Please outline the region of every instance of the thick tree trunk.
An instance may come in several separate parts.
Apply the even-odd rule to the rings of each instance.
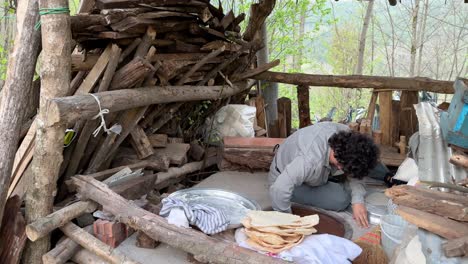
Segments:
[[[114,215],[118,215],[120,221],[136,229],[144,232],[152,238],[195,255],[196,259],[203,262],[232,264],[243,263],[286,263],[282,260],[272,258],[238,246],[232,243],[213,238],[193,229],[188,229],[180,228],[170,224],[163,218],[153,214],[136,206],[132,203],[113,192],[104,184],[84,176],[78,176],[72,179],[80,194],[105,206],[107,211]]]
[[[362,29],[359,43],[358,56],[358,60],[355,72],[355,74],[359,75],[363,75],[364,57],[365,49],[367,32],[370,20],[372,16],[372,13],[374,4],[374,0],[369,0],[364,20]]]
[[[71,67],[71,57],[70,53],[71,47],[70,17],[67,13],[45,15],[41,17],[42,41],[43,48],[41,70],[41,93],[39,113],[36,122],[37,127],[36,140],[33,163],[32,164],[33,180],[28,191],[26,202],[26,216],[28,224],[39,218],[52,213],[54,197],[56,192],[56,183],[63,158],[62,154],[65,125],[50,123],[47,110],[50,106],[50,99],[66,96],[69,91]],[[42,263],[42,255],[48,252],[50,246],[49,235],[33,243],[29,243],[28,250],[25,256],[25,263]],[[40,8],[68,7],[68,0],[44,0],[40,2]]]
[[[454,93],[452,81],[443,81],[420,77],[406,78],[408,77],[396,77],[356,75],[319,75],[296,73],[287,73],[267,71],[252,77],[251,79],[272,81],[280,83],[314,86],[324,86],[348,88],[374,88],[384,90],[428,91],[439,93],[453,94]]]
[[[101,109],[107,109],[112,112],[135,108],[148,105],[175,102],[179,102],[209,100],[216,100],[234,95],[250,87],[244,83],[240,83],[234,87],[226,86],[177,86],[155,87],[150,87],[131,89],[125,89],[93,94],[98,97],[101,104]],[[99,113],[99,109],[95,99],[89,95],[78,95],[53,99],[49,108],[49,117],[52,122],[71,123],[81,119],[88,119]]]
[[[412,31],[411,35],[412,37],[411,42],[410,59],[409,76],[411,77],[415,76],[416,55],[417,51],[418,44],[418,33],[417,29],[418,21],[418,16],[419,10],[420,0],[415,0],[415,7],[413,8],[412,19]]]
[[[17,21],[17,33],[15,39],[15,44],[9,59],[7,75],[0,101],[0,141],[2,145],[0,149],[0,220],[2,218],[7,196],[14,159],[20,138],[21,127],[24,121],[24,117],[32,87],[34,72],[40,45],[39,42],[40,38],[39,31],[34,30],[34,26],[39,17],[38,12],[38,0],[30,1],[19,1]]]

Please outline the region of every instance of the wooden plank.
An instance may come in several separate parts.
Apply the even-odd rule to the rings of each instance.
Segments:
[[[141,127],[137,125],[130,133],[131,137],[131,144],[134,149],[136,152],[139,159],[143,159],[154,154],[152,144],[142,128]]]
[[[454,239],[463,237],[468,235],[468,224],[459,222],[429,213],[415,209],[404,206],[398,206],[397,213],[403,217],[407,221],[419,227],[436,234],[444,238],[449,239]]]
[[[391,198],[394,203],[427,212],[459,221],[468,222],[468,198],[467,196],[445,193],[429,189],[417,188],[406,185],[391,187],[385,191],[386,195]]]
[[[393,127],[391,122],[392,112],[392,92],[379,92],[380,119],[380,129],[382,132],[382,144],[384,145],[391,146],[392,139],[393,135],[392,131]]]
[[[163,148],[167,146],[168,140],[168,136],[165,134],[152,134],[148,136],[148,137],[151,144],[154,148]]]
[[[267,129],[266,122],[265,105],[264,98],[261,96],[257,96],[255,100],[256,112],[257,125],[262,128],[265,129]]]
[[[108,63],[110,58],[110,54],[112,49],[112,45],[108,45],[101,55],[96,63],[78,89],[75,94],[78,95],[90,93],[97,82],[100,78],[103,73]]]
[[[224,136],[223,141],[224,148],[244,148],[267,149],[273,149],[275,145],[283,143],[285,139],[283,138],[254,138],[232,137],[225,137]]]
[[[465,236],[460,238],[447,241],[442,244],[442,247],[446,256],[449,257],[467,257],[468,255],[468,236]]]
[[[187,154],[190,148],[190,144],[180,143],[170,143],[164,148],[159,148],[154,150],[155,157],[156,156],[165,157],[169,157],[170,163],[176,165],[180,166],[186,163],[187,163]]]
[[[20,263],[21,255],[27,239],[25,232],[26,223],[20,211],[21,203],[21,199],[17,196],[13,196],[7,200],[4,210],[0,232],[0,259],[2,263],[15,264]]]
[[[415,109],[413,105],[418,103],[419,99],[418,91],[402,91],[400,99],[400,104],[399,109],[400,107],[399,124],[400,122],[399,129],[399,133],[407,138],[411,138],[409,137],[414,134],[418,129],[418,121]]]
[[[71,67],[72,72],[79,71],[88,71],[92,69],[97,62],[100,56],[99,54],[86,54],[86,57],[82,54],[73,54],[71,55],[72,63],[72,69]]]

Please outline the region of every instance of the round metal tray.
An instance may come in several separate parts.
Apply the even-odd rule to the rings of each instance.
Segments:
[[[225,190],[213,188],[190,188],[177,191],[169,195],[169,197],[179,199],[189,204],[204,204],[218,209],[224,212],[230,221],[229,229],[236,228],[241,226],[241,221],[245,216],[249,210],[262,210],[258,203],[240,194]]]

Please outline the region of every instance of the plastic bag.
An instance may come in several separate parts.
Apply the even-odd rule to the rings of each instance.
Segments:
[[[215,115],[212,120],[207,120],[206,125],[208,131],[206,141],[209,143],[219,143],[223,137],[255,137],[254,125],[254,121],[256,117],[256,109],[257,108],[245,105],[228,105],[221,108]]]

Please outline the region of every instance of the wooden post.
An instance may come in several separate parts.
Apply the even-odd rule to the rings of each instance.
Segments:
[[[310,113],[309,100],[309,86],[303,85],[298,85],[297,88],[298,107],[299,117],[299,128],[302,128],[311,125]]]
[[[42,15],[41,19],[42,43],[43,48],[41,62],[41,85],[40,106],[36,123],[37,127],[34,156],[32,164],[33,180],[27,193],[26,206],[26,217],[28,224],[39,218],[52,213],[54,197],[56,193],[56,184],[62,160],[63,140],[66,126],[61,124],[55,124],[49,121],[48,111],[51,99],[66,96],[69,90],[71,76],[71,36],[70,17],[68,13]],[[24,258],[24,263],[41,263],[43,255],[49,251],[50,243],[48,235],[28,245]],[[68,8],[68,0],[42,0],[39,8]]]
[[[382,144],[385,145],[391,145],[392,139],[392,126],[391,122],[392,110],[392,92],[380,92],[379,94],[380,116],[380,129],[382,132]]]
[[[261,96],[257,96],[255,99],[256,112],[257,126],[258,126],[264,129],[267,129],[266,125],[265,106],[264,98]]]
[[[10,176],[12,173],[13,163],[20,138],[19,138],[21,127],[24,121],[23,116],[27,109],[27,105],[29,101],[28,95],[32,89],[32,82],[40,45],[39,42],[40,38],[39,31],[34,30],[34,26],[39,18],[38,11],[38,1],[36,0],[18,2],[17,15],[18,32],[16,33],[15,44],[12,51],[9,56],[6,79],[4,84],[0,101],[0,141],[2,145],[0,148],[0,220],[2,218],[7,198],[7,194],[10,183]]]
[[[284,97],[277,99],[278,118],[280,137],[284,138],[288,137],[291,133],[291,100],[288,98]]]
[[[374,121],[374,118],[376,106],[378,95],[378,93],[374,91],[373,90],[372,94],[368,108],[368,112],[367,113],[366,118],[370,120],[371,127],[371,129]]]
[[[272,258],[238,246],[231,242],[224,241],[206,235],[201,232],[190,229],[180,228],[170,224],[163,218],[138,207],[132,203],[113,192],[104,184],[88,177],[78,176],[73,178],[73,182],[76,186],[80,194],[105,206],[106,210],[115,215],[119,215],[119,220],[135,229],[143,231],[152,238],[195,255],[197,259],[203,262],[232,264],[237,263],[255,264],[262,263],[285,263],[283,260]]]
[[[400,99],[400,111],[399,120],[400,124],[399,129],[399,134],[407,137],[405,138],[410,138],[412,134],[418,130],[418,122],[415,109],[414,109],[413,105],[418,103],[419,97],[418,92],[408,91],[402,91]]]

